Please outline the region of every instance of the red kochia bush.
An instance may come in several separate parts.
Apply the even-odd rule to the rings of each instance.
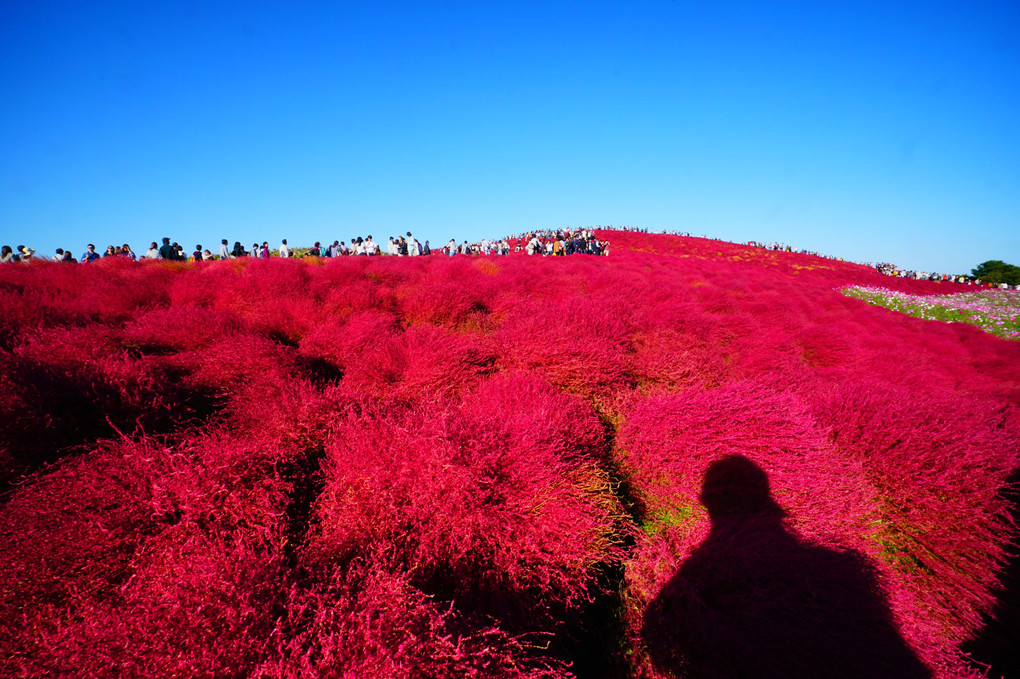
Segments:
[[[23,625],[26,617],[34,615],[45,606],[62,606],[71,599],[107,596],[130,576],[129,562],[138,545],[159,530],[159,520],[151,510],[152,493],[144,455],[122,456],[118,450],[96,451],[88,457],[65,461],[31,483],[17,489],[0,511],[0,534],[4,547],[0,552],[0,569],[7,583],[0,591],[0,626],[3,651],[0,655],[0,674],[14,676],[17,658],[35,643],[33,631]]]
[[[11,464],[0,475],[5,479],[33,470],[43,463],[57,459],[66,448],[108,429],[105,418],[113,410],[114,388],[107,380],[99,363],[109,349],[105,334],[78,328],[42,330],[24,335],[12,352],[3,352],[0,364],[0,414],[5,415],[0,432],[0,448],[7,451]]]
[[[180,423],[205,414],[203,398],[178,379],[182,372],[173,361],[161,356],[135,356],[120,347],[120,332],[110,329],[69,327],[44,329],[24,335],[0,369],[5,374],[6,390],[0,394],[1,409],[12,409],[11,403],[21,404],[0,434],[0,445],[7,444],[16,472],[30,471],[41,463],[54,460],[73,447],[90,443],[97,437],[115,435],[115,428],[133,430],[140,426],[150,431],[164,431],[177,427]]]
[[[208,346],[226,337],[238,334],[242,329],[242,323],[236,315],[229,312],[189,305],[179,305],[149,311],[126,325],[122,341],[125,346],[146,353],[167,353],[198,349]]]
[[[265,448],[243,438],[196,432],[187,441],[170,446],[151,441],[110,443],[79,457],[65,461],[37,477],[34,482],[18,489],[0,513],[6,544],[13,546],[1,555],[8,573],[17,573],[20,586],[42,581],[39,596],[51,596],[55,587],[87,591],[119,581],[124,569],[109,562],[130,554],[136,544],[161,527],[187,520],[228,531],[239,528],[267,543],[278,539],[289,484],[278,476],[277,467],[295,453],[283,447]]]
[[[264,656],[261,649],[275,624],[274,602],[283,590],[281,553],[289,539],[287,532],[291,484],[281,474],[298,452],[281,447],[267,447],[235,437],[197,433],[186,442],[171,447],[150,441],[116,443],[65,463],[17,492],[0,516],[4,542],[13,549],[0,555],[2,566],[16,584],[0,600],[6,632],[2,657],[26,675],[104,676],[129,670],[143,675],[162,670],[183,676],[242,672]]]
[[[395,347],[402,355],[405,364],[396,390],[397,397],[411,401],[415,400],[434,401],[456,396],[478,382],[481,376],[491,368],[492,355],[482,342],[472,336],[455,333],[443,328],[432,326],[410,326],[400,338],[399,347]]]
[[[312,329],[302,341],[299,349],[302,355],[328,363],[344,375],[345,385],[376,395],[392,394],[403,400],[425,399],[430,401],[456,395],[475,382],[491,366],[492,354],[479,339],[434,326],[412,326],[404,330],[393,315],[374,313],[354,314],[346,324],[328,321]]]
[[[498,272],[497,264],[491,264],[491,270],[478,265],[482,260],[472,260],[464,258],[441,258],[418,260],[426,266],[418,271],[395,290],[402,318],[409,324],[432,324],[455,328],[466,322],[472,314],[486,313],[497,290],[493,275]]]
[[[641,391],[675,391],[683,388],[716,386],[730,374],[727,364],[731,358],[729,345],[734,337],[723,320],[711,314],[707,314],[697,301],[697,288],[675,281],[675,275],[664,276],[660,271],[645,299],[633,310],[632,335],[633,353],[630,357],[635,380]]]
[[[881,497],[882,513],[876,532],[883,558],[895,566],[899,579],[918,600],[915,623],[932,629],[942,643],[957,644],[978,630],[982,614],[995,604],[996,573],[1005,558],[1011,530],[1007,501],[1001,491],[1011,470],[1017,468],[1020,443],[1005,411],[982,399],[930,389],[923,393],[876,383],[858,382],[839,387],[815,401],[820,419],[832,429],[833,443],[851,459],[859,461]]]
[[[240,272],[237,282],[230,288],[229,307],[244,319],[252,330],[278,341],[291,345],[297,344],[315,318],[315,302],[308,293],[309,285],[308,267],[289,260],[254,260]]]
[[[549,625],[549,612],[574,607],[589,596],[598,564],[615,559],[613,531],[618,512],[606,479],[589,458],[600,447],[599,421],[576,401],[528,378],[500,378],[487,383],[466,399],[462,409],[392,411],[382,417],[348,421],[336,429],[326,447],[326,487],[317,508],[321,528],[311,551],[316,561],[342,563],[363,553],[382,553],[410,570],[415,583],[425,590],[518,624]]]
[[[398,279],[399,269],[392,269],[383,274],[381,267],[382,259],[363,257],[341,257],[330,259],[326,264],[313,270],[310,282],[311,293],[319,302],[321,314],[320,320],[327,319],[345,321],[354,314],[370,311],[395,313],[397,307],[392,288]]]
[[[385,569],[383,562],[358,559],[304,586],[293,581],[287,562],[282,528],[286,486],[274,473],[283,458],[275,451],[255,449],[228,438],[211,436],[176,449],[126,442],[68,464],[17,494],[2,514],[3,537],[15,550],[0,554],[4,569],[18,586],[3,595],[3,671],[12,675],[85,677],[118,675],[221,676],[323,676],[383,678],[429,676],[563,677],[569,676],[540,650],[541,636],[512,636],[489,624],[482,625],[434,602],[411,586],[405,573]]]
[[[114,596],[84,605],[52,626],[46,619],[37,622],[41,632],[37,651],[26,664],[29,674],[83,677],[108,676],[237,676],[249,674],[265,656],[286,594],[282,559],[278,554],[235,533],[225,535],[207,531],[186,521],[167,529],[160,535],[144,544],[132,562],[133,575]]]
[[[0,270],[0,299],[6,312],[0,318],[0,347],[8,346],[14,334],[43,327],[96,324],[113,325],[121,323],[144,311],[167,303],[167,288],[173,274],[172,269],[162,266],[141,266],[117,257],[84,267],[39,262],[26,266],[4,267]]]
[[[227,394],[252,381],[264,377],[286,380],[297,374],[293,353],[286,347],[258,335],[247,333],[223,338],[210,346],[176,354],[170,360],[181,367],[184,373],[180,380],[188,387]]]
[[[248,329],[278,341],[293,345],[298,342],[315,316],[315,302],[309,293],[310,278],[307,265],[296,260],[270,260],[246,259],[227,262],[201,263],[190,269],[175,284],[173,290],[173,304],[213,308],[234,314],[243,321]]]
[[[541,636],[513,636],[491,625],[483,627],[462,618],[452,606],[439,604],[413,586],[407,573],[394,569],[382,559],[358,557],[307,590],[292,589],[286,607],[286,614],[272,654],[258,669],[255,675],[285,679],[311,677],[354,679],[414,679],[422,676],[437,679],[485,678],[502,679],[565,679],[572,676],[560,663],[541,656]]]
[[[498,367],[503,371],[532,370],[558,388],[585,396],[607,395],[612,389],[625,387],[630,379],[627,354],[628,346],[627,329],[614,309],[589,298],[577,296],[558,301],[524,303],[509,315],[494,336]]]
[[[460,434],[465,441],[472,439],[475,446],[488,446],[509,456],[519,453],[526,457],[529,453],[544,454],[552,452],[569,461],[601,458],[606,452],[606,431],[581,399],[558,392],[541,379],[522,376],[501,376],[486,381],[464,397],[460,410],[463,419],[457,423]],[[482,456],[486,451],[477,451]]]
[[[398,378],[404,367],[403,357],[394,345],[401,332],[397,318],[391,314],[373,311],[354,314],[345,324],[328,320],[312,328],[300,343],[299,350],[303,355],[325,361],[341,371],[347,384],[371,393],[384,394]]]

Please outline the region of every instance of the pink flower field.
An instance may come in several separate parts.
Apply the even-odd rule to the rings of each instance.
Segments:
[[[1020,464],[1020,345],[969,325],[913,318],[839,293],[845,286],[879,287],[916,298],[965,292],[964,285],[887,278],[862,265],[687,237],[608,231],[595,234],[613,243],[610,257],[365,257],[136,263],[117,258],[82,267],[47,263],[0,267],[0,565],[0,676],[449,678],[996,677],[1016,669],[1001,649],[1010,647],[1017,527],[1013,490]]]

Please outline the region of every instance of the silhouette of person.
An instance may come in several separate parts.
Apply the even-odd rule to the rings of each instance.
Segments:
[[[685,678],[878,678],[908,679],[932,676],[898,633],[871,563],[858,552],[833,550],[803,542],[785,525],[784,513],[771,496],[766,472],[742,455],[731,455],[712,463],[706,473],[700,498],[711,519],[710,533],[648,607],[644,617],[643,634],[651,659],[658,669]]]

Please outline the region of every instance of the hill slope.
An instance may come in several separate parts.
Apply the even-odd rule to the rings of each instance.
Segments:
[[[878,284],[923,294],[945,292],[953,285],[888,279],[861,265],[692,238],[609,231],[611,257],[433,257],[136,264],[114,260],[87,266],[38,265],[0,268],[0,422],[7,493],[0,518],[7,586],[0,596],[2,667],[9,674],[409,677],[716,676],[978,676],[960,646],[983,630],[1013,534],[1004,489],[1019,460],[1020,346],[963,325],[921,321],[848,299],[835,289],[846,284]]]

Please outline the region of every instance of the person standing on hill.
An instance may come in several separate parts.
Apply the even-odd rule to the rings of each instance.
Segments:
[[[149,249],[145,252],[145,258],[152,260],[160,258],[160,253],[158,248],[156,242],[152,242]]]
[[[528,255],[533,255],[537,254],[538,250],[541,246],[537,236],[533,236],[528,242],[526,247],[526,251]]]
[[[167,237],[162,238],[162,244],[159,249],[159,254],[162,259],[170,261],[175,261],[177,257],[176,251],[170,243],[170,239]]]
[[[83,256],[81,261],[84,263],[88,263],[93,262],[100,259],[100,255],[96,252],[94,244],[88,244],[87,251]]]
[[[286,258],[290,256],[290,252],[287,244],[287,240],[283,238],[282,244],[279,250],[279,257]]]
[[[230,254],[228,250],[228,243],[227,239],[222,239],[221,244],[219,250],[219,254],[220,260],[224,260],[228,259],[233,258]]]

